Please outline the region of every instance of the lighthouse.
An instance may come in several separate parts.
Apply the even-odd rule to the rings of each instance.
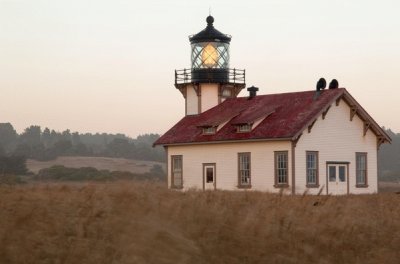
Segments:
[[[235,98],[245,86],[245,70],[242,69],[230,68],[230,55],[229,48],[232,37],[217,30],[214,26],[214,19],[211,15],[206,18],[207,26],[205,29],[194,35],[189,36],[189,40],[191,45],[191,65],[190,69],[175,70],[175,86],[182,94],[185,99],[185,115],[198,115],[216,106],[228,98]]]

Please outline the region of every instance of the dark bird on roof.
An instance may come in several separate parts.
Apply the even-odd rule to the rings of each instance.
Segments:
[[[335,79],[334,79],[330,82],[329,87],[329,89],[337,89],[339,86],[339,84],[337,80]]]
[[[326,80],[324,78],[320,78],[318,82],[317,83],[316,87],[317,91],[320,91],[322,88],[322,90],[326,88]]]

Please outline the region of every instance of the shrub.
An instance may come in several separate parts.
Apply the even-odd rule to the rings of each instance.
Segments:
[[[9,174],[24,175],[28,172],[26,165],[26,158],[22,156],[0,156],[0,173],[5,174]]]
[[[100,180],[113,180],[110,172],[105,170],[97,170],[96,168],[90,167],[74,168],[70,168],[60,165],[56,165],[49,168],[41,169],[38,173],[38,175],[34,176],[34,179],[39,180],[47,180],[70,181],[82,181],[93,180],[91,181]]]
[[[25,183],[25,182],[21,177],[21,176],[13,174],[4,174],[0,176],[0,185],[12,185]]]
[[[34,180],[57,181],[104,181],[125,180],[160,180],[165,179],[164,173],[160,165],[154,165],[150,173],[139,174],[123,171],[118,171],[98,170],[92,167],[70,168],[60,165],[56,165],[49,168],[41,169],[38,174],[33,177]]]

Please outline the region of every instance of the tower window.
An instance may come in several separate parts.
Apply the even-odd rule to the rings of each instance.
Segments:
[[[224,89],[222,93],[222,96],[225,97],[231,97],[232,94],[230,89]]]

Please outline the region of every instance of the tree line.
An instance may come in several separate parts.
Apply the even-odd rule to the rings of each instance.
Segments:
[[[158,139],[160,135],[156,134],[147,134],[141,135],[136,138],[132,138],[123,134],[119,134],[95,133],[97,134],[72,132],[68,129],[64,131],[60,132],[46,128],[42,130],[40,126],[34,125],[28,127],[19,135],[11,124],[9,123],[0,123],[0,173],[10,173],[23,174],[27,172],[25,162],[27,158],[39,160],[49,160],[57,158],[59,156],[100,156],[105,157],[128,158],[142,160],[158,161],[165,162],[165,153],[162,147],[152,147],[153,142]],[[389,181],[400,180],[400,133],[395,133],[389,129],[384,129],[392,139],[392,144],[383,144],[378,153],[378,172],[380,179]]]
[[[395,133],[388,128],[386,131],[389,136],[393,139],[391,144],[383,144],[380,148],[378,154],[378,174],[381,180],[390,181],[400,181],[400,133]]]
[[[42,129],[40,126],[32,125],[26,128],[22,133],[18,134],[11,123],[0,123],[0,157],[10,158],[15,157],[21,157],[38,160],[51,160],[61,156],[96,156],[137,159],[140,160],[161,161],[165,161],[165,153],[162,147],[157,147],[153,148],[152,144],[159,138],[159,134],[148,134],[140,135],[136,138],[132,138],[122,134],[94,133],[96,134],[72,132],[68,129],[61,132],[46,128]]]

